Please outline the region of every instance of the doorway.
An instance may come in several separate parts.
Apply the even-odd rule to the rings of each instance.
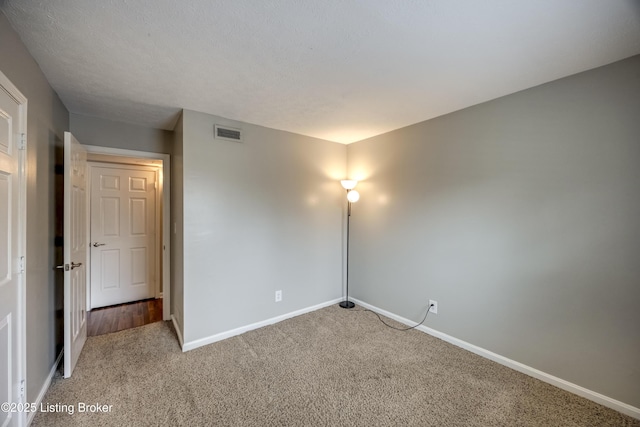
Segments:
[[[121,163],[96,162],[88,160],[90,191],[90,208],[89,219],[91,260],[90,265],[90,309],[161,297],[159,269],[161,265],[160,238],[161,205],[158,184],[160,171],[158,166],[151,166]],[[113,160],[128,161],[125,157]]]
[[[169,229],[170,185],[170,155],[104,147],[86,146],[88,153],[88,163],[91,177],[90,212],[91,250],[90,271],[87,289],[87,303],[89,310],[96,309],[89,315],[95,319],[101,318],[107,309],[124,317],[130,317],[132,308],[146,304],[149,299],[160,299],[160,304],[153,304],[162,311],[155,315],[163,320],[170,320],[170,273],[169,269],[170,239]],[[113,291],[120,276],[130,279],[119,297]],[[118,241],[116,230],[127,232],[124,240]],[[115,213],[118,205],[127,207],[121,213]],[[118,304],[117,308],[98,308]],[[126,319],[118,324],[130,324]],[[102,217],[108,220],[97,223]]]

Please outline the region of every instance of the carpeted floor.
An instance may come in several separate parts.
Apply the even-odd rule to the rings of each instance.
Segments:
[[[398,332],[386,327],[371,313],[332,306],[185,353],[181,352],[171,325],[163,322],[111,334],[89,338],[72,379],[55,378],[42,403],[53,411],[65,405],[73,407],[74,415],[63,412],[37,413],[32,426],[416,426],[640,426],[639,421],[485,359],[418,331]],[[111,405],[110,411],[103,413],[79,413],[80,403]]]

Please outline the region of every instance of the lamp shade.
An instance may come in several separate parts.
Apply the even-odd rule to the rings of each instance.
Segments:
[[[357,185],[358,181],[356,180],[341,180],[341,184],[345,190],[352,190]]]
[[[354,203],[358,201],[360,197],[359,193],[355,190],[352,190],[347,193],[347,198],[349,202]]]

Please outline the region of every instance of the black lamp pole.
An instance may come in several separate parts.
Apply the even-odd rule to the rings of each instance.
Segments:
[[[351,205],[352,205],[351,201],[348,201],[348,206],[347,229],[347,236],[346,269],[346,300],[339,303],[340,307],[348,309],[355,307],[355,304],[349,300],[349,230],[351,211]],[[347,190],[347,195],[348,193],[352,190]]]

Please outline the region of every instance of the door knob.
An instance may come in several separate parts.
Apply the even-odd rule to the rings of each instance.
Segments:
[[[82,263],[78,263],[72,262],[71,265],[71,270],[73,270],[75,268],[82,266]]]
[[[92,246],[95,247],[103,246],[107,244],[103,243],[94,242]]]

